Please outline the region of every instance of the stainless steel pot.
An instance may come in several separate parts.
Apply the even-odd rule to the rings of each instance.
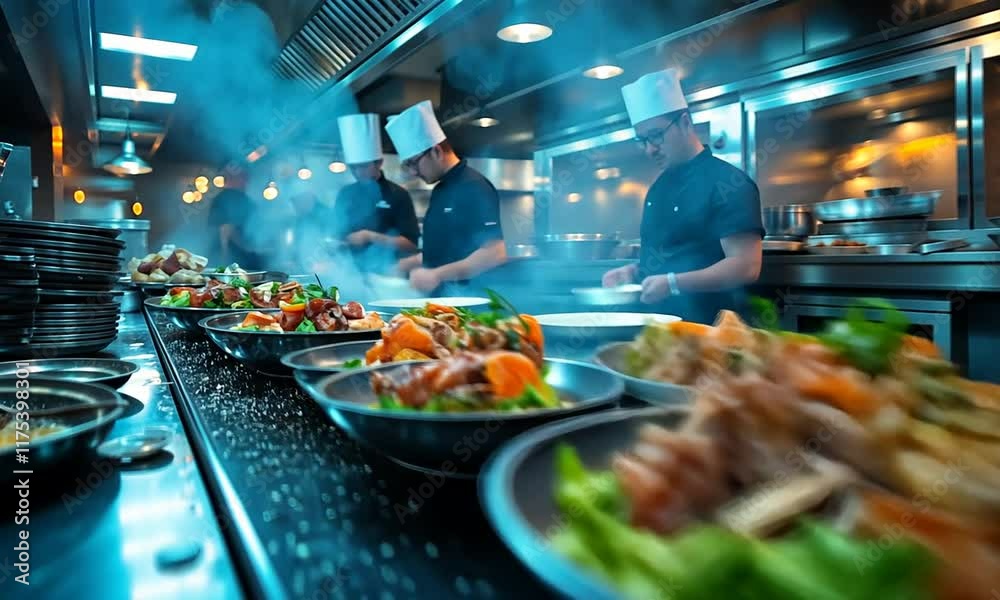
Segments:
[[[122,251],[121,256],[126,262],[132,258],[141,258],[148,254],[148,236],[151,224],[150,220],[130,219],[74,219],[67,222],[121,230],[119,239],[125,242],[125,246]]]
[[[576,234],[545,235],[541,238],[540,249],[543,256],[548,259],[574,261],[602,260],[611,258],[615,249],[619,244],[619,239],[617,235],[600,234]]]
[[[815,233],[815,219],[810,205],[788,205],[772,207],[764,207],[763,216],[765,231],[768,236],[787,236],[799,238],[805,238]]]
[[[507,247],[507,254],[508,258],[516,259],[527,258],[534,258],[538,256],[538,247],[533,244],[515,244]]]

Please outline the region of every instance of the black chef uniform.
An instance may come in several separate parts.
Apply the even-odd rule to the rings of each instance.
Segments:
[[[340,191],[334,209],[334,225],[337,237],[344,239],[351,233],[367,229],[382,234],[405,237],[416,245],[419,239],[419,227],[411,197],[404,188],[388,180],[381,173],[377,181],[360,181],[350,184]],[[355,258],[363,270],[384,270],[395,263],[395,250],[371,247],[354,250]]]
[[[429,207],[424,219],[422,257],[424,268],[434,268],[464,259],[488,242],[503,239],[500,217],[499,196],[496,189],[484,176],[462,160],[443,176],[432,191]]]
[[[751,233],[763,236],[759,192],[755,183],[739,169],[713,156],[707,147],[688,162],[665,170],[648,190],[641,225],[641,248],[638,277],[639,283],[647,276],[670,273],[682,273],[706,268],[725,258],[720,239],[734,235]],[[711,324],[721,309],[743,311],[745,303],[745,289],[740,288],[724,291],[700,293],[683,293],[679,296],[672,296],[648,308],[661,313],[678,315],[687,320]]]

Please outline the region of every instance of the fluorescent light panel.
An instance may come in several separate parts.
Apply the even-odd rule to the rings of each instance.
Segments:
[[[101,49],[111,51],[128,53],[160,58],[184,61],[192,61],[199,46],[187,44],[101,32],[99,36]]]
[[[111,86],[101,86],[101,93],[104,98],[153,103],[166,104],[174,104],[176,101],[177,94],[172,92],[168,92]]]

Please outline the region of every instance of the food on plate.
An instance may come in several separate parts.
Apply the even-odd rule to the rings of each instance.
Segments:
[[[882,301],[866,301],[816,336],[750,328],[733,314],[724,313],[715,327],[684,325],[650,326],[638,343],[633,359],[645,375],[693,383],[696,396],[689,415],[677,431],[650,424],[640,430],[634,443],[612,459],[610,471],[587,472],[571,447],[560,448],[557,459],[557,500],[567,525],[552,538],[555,549],[604,577],[629,597],[645,598],[666,580],[678,583],[675,598],[722,597],[722,589],[753,590],[752,598],[975,598],[1000,583],[1000,386],[964,379],[931,342],[907,335],[907,318]],[[879,322],[866,321],[864,309],[881,312]]]
[[[378,407],[385,409],[437,412],[513,411],[561,407],[563,403],[558,394],[544,379],[544,368],[523,353],[508,350],[494,350],[486,352],[460,351],[444,359],[404,368],[391,372],[371,372],[371,387],[379,398]]]
[[[276,282],[267,282],[254,285],[241,278],[235,278],[226,283],[211,278],[203,288],[197,289],[190,287],[175,287],[170,289],[161,300],[160,305],[178,307],[241,309],[256,308],[268,309],[279,308],[280,302],[295,303],[295,299],[332,298],[337,292],[335,288],[324,290],[315,283],[304,287],[300,283],[293,281],[284,283]]]
[[[205,280],[201,273],[207,264],[207,258],[195,255],[182,248],[165,247],[158,253],[149,254],[143,258],[132,258],[129,262],[127,268],[133,282],[142,283],[179,283],[195,285],[203,284]]]
[[[424,308],[404,311],[394,317],[383,330],[381,339],[366,353],[366,363],[371,364],[415,360],[443,359],[464,351],[510,350],[524,354],[538,365],[542,364],[544,341],[541,327],[532,316],[518,313],[512,305],[500,296],[490,292],[491,303],[487,312],[475,313],[467,309],[428,303]]]
[[[9,446],[14,446],[18,441],[25,442],[28,438],[23,430],[19,436],[14,422],[10,421],[4,426],[0,428],[0,449]],[[36,423],[31,426],[30,433],[30,440],[34,442],[46,436],[65,430],[65,426],[57,424],[38,424]]]
[[[339,303],[339,290],[335,287],[324,289],[315,283],[304,287],[296,281],[284,284],[268,284],[249,289],[248,296],[250,303],[256,308],[279,308],[280,312],[266,313],[252,310],[240,325],[233,329],[244,331],[301,332],[375,330],[383,327],[384,323],[379,314],[373,311],[366,311],[360,303],[351,301],[345,304]]]

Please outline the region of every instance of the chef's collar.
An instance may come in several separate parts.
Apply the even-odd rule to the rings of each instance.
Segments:
[[[462,159],[456,164],[440,178],[438,184],[446,183],[451,180],[460,176],[461,172],[465,170],[467,163],[465,159]]]
[[[664,174],[670,176],[682,176],[688,173],[709,158],[713,156],[711,149],[707,145],[703,145],[703,150],[687,161],[678,165],[665,169]]]

